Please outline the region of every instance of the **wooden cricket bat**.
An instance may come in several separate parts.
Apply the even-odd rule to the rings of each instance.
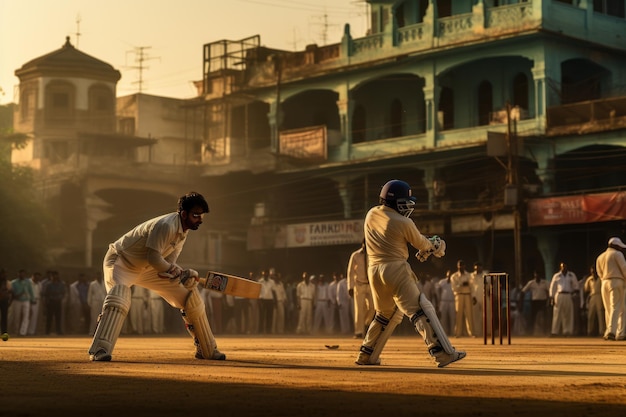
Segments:
[[[244,278],[238,276],[211,271],[208,271],[205,278],[200,278],[198,285],[210,290],[245,298],[259,298],[261,287],[260,283]]]

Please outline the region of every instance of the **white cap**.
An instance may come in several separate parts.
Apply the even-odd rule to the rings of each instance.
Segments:
[[[617,246],[621,248],[626,248],[626,246],[619,237],[613,237],[609,239],[608,244],[609,245],[613,245]]]

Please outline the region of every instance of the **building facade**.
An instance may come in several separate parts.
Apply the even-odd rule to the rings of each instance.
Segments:
[[[364,213],[378,202],[380,187],[394,177],[408,181],[419,201],[413,218],[423,234],[440,234],[448,243],[447,257],[414,267],[440,276],[460,259],[483,262],[487,270],[509,272],[521,284],[536,270],[549,279],[563,260],[578,274],[584,274],[611,235],[624,236],[626,210],[623,206],[626,175],[621,163],[625,148],[626,94],[626,46],[622,38],[626,28],[623,1],[590,2],[546,0],[512,1],[454,0],[369,0],[370,29],[364,37],[354,37],[348,25],[337,44],[307,46],[304,51],[291,52],[262,47],[258,34],[241,40],[211,42],[203,46],[203,79],[197,82],[197,98],[178,101],[141,95],[119,98],[114,113],[103,118],[104,128],[80,143],[108,144],[111,164],[105,163],[106,152],[91,153],[86,170],[71,184],[80,201],[94,201],[96,222],[86,219],[73,244],[63,242],[60,247],[80,253],[80,242],[90,241],[92,257],[99,254],[115,233],[149,214],[164,211],[166,202],[192,187],[206,194],[211,208],[205,229],[189,247],[188,265],[242,274],[274,265],[286,277],[345,270],[350,253],[360,245]],[[43,108],[45,88],[53,77],[43,70],[35,74],[27,63],[17,74],[21,83],[19,112]],[[108,67],[105,75],[90,73],[101,85],[89,96],[82,76],[70,82],[86,103],[97,93],[115,97],[116,72]],[[35,121],[16,125],[16,130],[35,133],[30,155],[14,155],[14,162],[36,163],[36,142],[53,143]],[[27,98],[30,85],[40,92],[36,102]],[[55,152],[38,163],[48,165]],[[167,128],[158,124],[168,119]]]
[[[442,235],[449,242],[447,260],[428,265],[441,273],[459,258],[482,261],[489,269],[510,272],[521,284],[537,270],[549,278],[563,259],[575,270],[585,273],[610,236],[624,234],[623,188],[626,178],[619,162],[624,150],[625,45],[620,38],[626,27],[623,2],[536,1],[406,1],[369,1],[371,26],[368,36],[354,39],[347,25],[340,43],[323,46],[309,45],[304,51],[288,52],[261,47],[258,37],[209,43],[204,46],[204,78],[190,108],[208,122],[204,135],[204,177],[233,187],[232,195],[245,196],[247,206],[238,229],[242,231],[250,213],[256,213],[247,228],[247,253],[298,276],[300,269],[339,269],[360,240],[349,232],[377,202],[379,189],[388,179],[399,178],[411,183],[420,203],[413,217],[423,233]],[[600,200],[601,211],[617,213],[605,216],[585,216],[585,196]]]
[[[199,171],[197,167],[200,141],[184,139],[185,127],[183,101],[142,95],[116,98],[116,86],[121,74],[110,65],[76,49],[68,39],[61,48],[28,62],[15,72],[20,81],[19,100],[14,113],[14,130],[28,135],[25,147],[14,148],[11,156],[13,164],[31,167],[35,174],[37,195],[49,215],[51,236],[50,257],[52,265],[42,266],[68,270],[79,268],[99,268],[109,244],[123,233],[149,217],[175,211],[177,198],[198,185]],[[207,258],[204,253],[192,253],[187,262],[204,266]],[[193,237],[202,243],[209,238],[207,234]]]

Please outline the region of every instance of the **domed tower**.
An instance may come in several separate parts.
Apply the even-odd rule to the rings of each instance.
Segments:
[[[59,261],[69,265],[74,264],[91,266],[92,233],[99,220],[111,216],[102,210],[102,202],[88,189],[89,176],[94,170],[90,156],[115,152],[122,153],[119,143],[111,139],[116,137],[116,86],[121,76],[120,72],[108,64],[76,49],[70,42],[69,37],[61,48],[30,61],[14,72],[19,79],[19,101],[14,114],[14,130],[27,136],[25,143],[12,149],[11,159],[13,164],[32,168],[35,180],[35,190],[46,210],[59,223],[58,230],[50,231],[54,242],[58,242],[58,247],[49,247],[50,253],[57,257],[62,253],[66,258]]]
[[[67,37],[64,45],[59,49],[28,62],[14,72],[19,79],[19,104],[16,108],[14,116],[14,127],[16,132],[29,134],[30,139],[25,148],[13,152],[12,159],[14,163],[29,165],[36,169],[45,169],[47,165],[57,163],[77,152],[79,145],[77,138],[79,133],[114,133],[116,129],[116,86],[121,76],[120,72],[108,64],[76,49]]]

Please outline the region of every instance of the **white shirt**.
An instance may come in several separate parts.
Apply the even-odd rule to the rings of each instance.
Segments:
[[[407,261],[409,255],[407,242],[415,248],[419,250],[428,250],[432,248],[432,244],[426,237],[421,234],[413,221],[387,206],[381,205],[369,210],[366,216],[364,226],[368,260],[369,265],[378,265],[390,262],[401,261]]]
[[[129,264],[136,269],[142,269],[148,266],[148,253],[149,249],[153,249],[159,253],[170,262],[175,262],[182,250],[188,234],[188,230],[184,232],[178,213],[174,212],[151,219],[143,223],[138,225],[109,246]]]
[[[361,248],[352,253],[349,260],[348,264],[347,273],[347,285],[348,289],[353,289],[357,284],[368,284],[367,269],[367,259],[365,250]]]
[[[598,276],[602,279],[620,278],[626,280],[626,260],[622,252],[613,248],[607,248],[603,253],[599,255],[596,261],[596,269]]]
[[[531,292],[531,300],[547,300],[549,293],[549,289],[548,284],[546,280],[542,279],[538,282],[534,279],[529,280],[522,289],[524,293],[530,290]]]
[[[269,299],[273,300],[274,298],[275,283],[273,279],[269,278],[262,278],[257,281],[261,284],[261,289],[259,299]]]
[[[567,274],[564,274],[560,271],[553,275],[550,285],[549,293],[551,298],[553,298],[560,293],[570,293],[570,294],[579,289],[578,285],[578,281],[575,274],[571,271],[567,271]]]

